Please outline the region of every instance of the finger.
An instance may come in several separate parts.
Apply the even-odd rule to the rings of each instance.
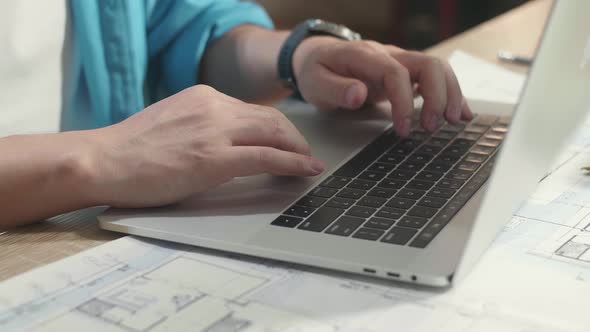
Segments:
[[[447,81],[446,74],[441,61],[418,52],[396,52],[391,56],[395,56],[400,63],[407,68],[413,81],[418,82],[420,93],[424,100],[421,117],[423,127],[431,131],[436,130],[445,114],[447,107],[448,100],[447,95]]]
[[[466,121],[471,121],[474,117],[474,116],[465,98],[463,98],[462,103],[461,110],[462,108],[461,119],[461,120]]]
[[[333,109],[337,108],[354,109],[358,109],[365,103],[368,93],[368,88],[364,83],[356,79],[342,76],[333,72],[321,64],[305,79],[313,82],[314,89],[305,92],[303,96],[306,101],[313,104],[322,109]]]
[[[460,121],[462,117],[463,107],[463,97],[461,89],[457,78],[448,62],[444,61],[443,66],[445,73],[447,89],[447,107],[445,111],[445,116],[448,121],[452,123],[456,123]]]
[[[376,86],[382,86],[392,107],[392,113],[396,130],[401,135],[406,137],[409,133],[413,108],[413,94],[410,76],[406,68],[385,52],[376,51],[372,49],[359,47],[343,47],[335,52],[328,67],[339,73],[343,71],[349,73],[356,78]]]
[[[267,173],[274,175],[293,176],[314,176],[323,172],[325,168],[324,163],[309,156],[281,150],[269,147],[247,146],[241,146],[239,147],[230,147],[221,157],[225,165],[231,165],[230,176],[234,177],[249,176]]]
[[[236,122],[228,127],[228,135],[234,146],[265,146],[306,155],[310,155],[310,149],[309,145],[303,136],[287,118],[279,113],[257,113],[248,112],[250,115],[242,115]]]

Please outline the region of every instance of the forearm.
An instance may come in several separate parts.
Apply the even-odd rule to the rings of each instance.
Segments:
[[[37,221],[63,213],[94,205],[86,185],[89,181],[89,175],[87,166],[89,153],[84,132],[70,132],[57,134],[12,136],[0,139],[0,196],[0,229]]]
[[[282,86],[278,78],[277,67],[277,60],[280,49],[289,32],[283,31],[269,30],[250,25],[244,25],[231,30],[209,47],[204,56],[200,70],[201,74],[200,82],[211,86],[222,92],[246,101],[260,103],[269,103],[289,95],[290,91]]]

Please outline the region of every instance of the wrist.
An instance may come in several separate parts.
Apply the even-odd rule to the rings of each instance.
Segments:
[[[101,143],[99,139],[100,137],[99,130],[95,130],[68,132],[63,134],[66,144],[70,146],[67,153],[62,156],[58,161],[57,176],[61,183],[67,183],[69,188],[72,188],[73,197],[72,198],[79,206],[86,207],[104,205],[107,200],[103,195],[102,184],[106,182],[103,176],[104,173],[101,168],[104,163],[100,147]]]

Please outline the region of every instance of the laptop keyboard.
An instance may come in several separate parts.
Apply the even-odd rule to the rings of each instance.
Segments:
[[[296,231],[322,232],[331,235],[420,248],[425,248],[485,182],[491,173],[493,159],[507,132],[508,119],[487,115],[478,115],[470,123],[446,124],[432,134],[415,128],[407,138],[402,139],[396,135],[394,129],[389,129],[362,150],[273,221],[271,225],[290,228]]]

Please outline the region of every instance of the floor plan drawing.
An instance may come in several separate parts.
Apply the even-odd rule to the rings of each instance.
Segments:
[[[574,139],[567,158],[540,182],[538,190],[515,214],[511,221],[466,279],[453,288],[441,290],[382,281],[262,259],[258,259],[164,242],[125,237],[23,274],[0,284],[0,331],[66,331],[74,327],[85,332],[150,332],[173,331],[238,332],[395,332],[482,332],[499,331],[522,332],[587,332],[590,321],[587,310],[590,306],[590,231],[590,177],[579,169],[590,164],[589,136],[583,132],[583,137]]]

